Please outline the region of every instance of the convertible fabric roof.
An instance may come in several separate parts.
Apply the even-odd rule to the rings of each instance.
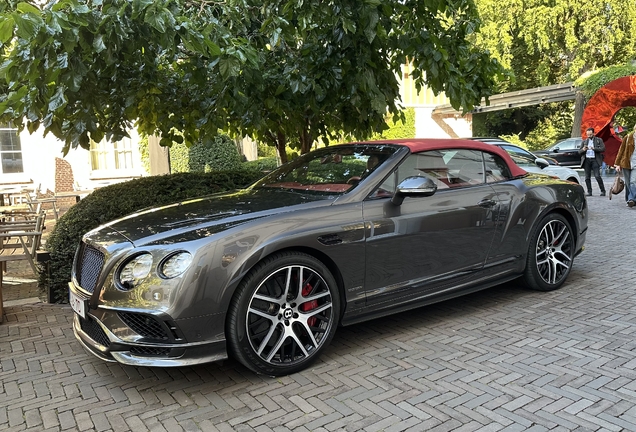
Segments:
[[[412,138],[414,139],[402,139],[360,142],[360,144],[393,144],[407,146],[413,153],[425,151],[453,148],[478,150],[495,154],[501,157],[507,164],[513,177],[524,176],[527,172],[516,164],[505,150],[495,145],[489,144],[474,140],[458,139],[449,138],[443,139]]]

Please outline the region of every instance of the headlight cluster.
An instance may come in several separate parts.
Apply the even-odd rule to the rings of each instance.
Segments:
[[[127,261],[120,269],[118,273],[118,280],[120,287],[126,290],[133,289],[141,283],[149,276],[153,269],[153,256],[149,253],[142,253]],[[158,274],[163,278],[170,279],[178,276],[184,272],[192,262],[192,255],[188,252],[183,251],[171,255],[160,263],[157,270]]]

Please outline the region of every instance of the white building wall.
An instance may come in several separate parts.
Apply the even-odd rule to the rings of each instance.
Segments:
[[[35,188],[39,185],[43,192],[50,191],[54,192],[56,184],[56,158],[60,158],[69,163],[72,169],[74,182],[84,189],[89,189],[147,174],[144,169],[138,147],[139,137],[136,131],[131,131],[132,154],[134,170],[93,171],[91,166],[90,151],[82,148],[71,149],[65,157],[62,152],[64,143],[56,138],[51,134],[45,136],[43,128],[30,135],[26,130],[20,133],[20,143],[22,151],[23,173],[0,174],[0,186],[9,187],[13,185],[30,185]]]
[[[30,183],[36,188],[39,184],[43,191],[49,190],[54,191],[55,187],[55,157],[61,157],[62,143],[50,134],[45,138],[40,130],[30,135],[26,130],[20,134],[20,142],[22,150],[23,168],[23,173],[4,174],[0,175],[0,182],[9,184],[16,183]]]

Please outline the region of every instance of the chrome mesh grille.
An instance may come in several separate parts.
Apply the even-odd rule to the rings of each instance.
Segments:
[[[97,343],[105,347],[110,347],[110,341],[105,333],[98,323],[90,317],[85,318],[87,319],[79,318],[81,330]]]
[[[168,335],[160,321],[151,315],[126,312],[118,312],[119,317],[127,326],[140,335],[149,338],[163,340],[168,340]]]
[[[78,256],[78,261],[76,273],[80,287],[90,293],[92,293],[95,289],[98,279],[103,267],[105,258],[103,253],[96,249],[86,244],[82,243],[80,247],[80,252]]]

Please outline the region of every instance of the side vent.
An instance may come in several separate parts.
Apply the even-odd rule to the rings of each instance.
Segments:
[[[337,245],[342,243],[342,240],[340,236],[336,234],[327,234],[329,235],[320,236],[318,239],[319,242],[324,245],[327,246]]]

